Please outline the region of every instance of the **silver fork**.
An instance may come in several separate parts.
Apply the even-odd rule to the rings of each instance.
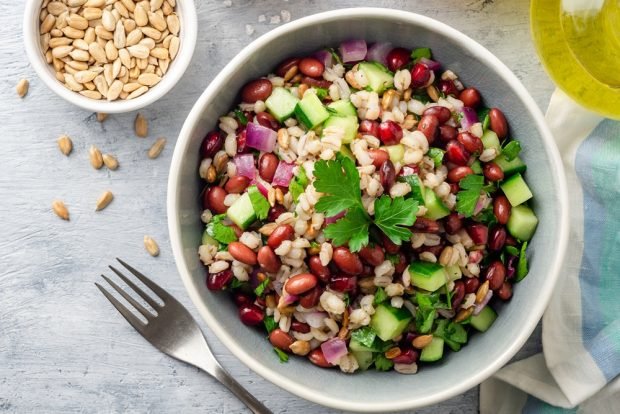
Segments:
[[[185,307],[167,292],[144,275],[117,257],[118,262],[158,296],[164,305],[158,304],[154,299],[136,285],[113,266],[109,266],[111,270],[156,311],[156,316],[148,310],[105,275],[101,275],[108,283],[119,294],[148,320],[145,324],[108,291],[98,283],[94,283],[104,295],[129,323],[149,342],[165,354],[202,369],[223,384],[231,391],[255,414],[271,414],[272,412],[247,391],[222,368],[212,353],[200,328]]]

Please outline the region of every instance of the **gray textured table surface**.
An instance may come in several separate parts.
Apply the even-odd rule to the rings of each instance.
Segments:
[[[140,412],[223,413],[244,411],[241,404],[211,378],[154,350],[107,303],[93,284],[115,256],[121,256],[145,271],[179,298],[196,315],[176,272],[168,241],[165,204],[166,182],[173,146],[184,119],[197,97],[219,70],[247,43],[276,26],[271,17],[290,12],[292,19],[335,8],[369,5],[389,7],[422,13],[448,23],[486,46],[511,68],[530,91],[539,106],[544,109],[553,87],[536,57],[529,35],[528,0],[364,1],[291,0],[245,1],[198,1],[199,35],[194,58],[183,79],[165,98],[142,111],[150,123],[150,137],[137,139],[131,130],[135,113],[112,116],[101,125],[92,114],[72,106],[51,93],[36,77],[25,56],[21,29],[24,0],[0,2],[0,106],[1,110],[0,165],[0,412],[34,413],[39,412]],[[210,342],[219,360],[247,388],[277,413],[326,413],[331,411],[296,397],[267,382],[240,363],[211,335]],[[426,413],[470,413],[478,411],[478,395],[475,389],[436,406],[419,411]],[[91,143],[118,156],[122,167],[114,172],[93,170],[89,165],[87,151]],[[71,211],[71,222],[60,221],[49,209],[54,198],[64,199]],[[145,153],[157,136],[168,137],[168,144],[159,160],[149,160]],[[59,154],[55,140],[63,132],[73,137],[75,149],[69,158]],[[159,258],[150,258],[143,249],[142,238],[149,233],[159,242],[162,252]],[[94,203],[101,192],[110,188],[117,197],[105,211],[94,213]],[[14,86],[22,76],[31,80],[29,96],[22,100],[16,97]],[[539,350],[539,330],[520,353],[521,357]],[[249,36],[245,26],[250,25],[254,32]]]

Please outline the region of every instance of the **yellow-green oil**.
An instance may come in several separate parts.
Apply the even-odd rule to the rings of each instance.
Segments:
[[[537,49],[548,72],[557,85],[578,102],[584,106],[605,116],[620,119],[620,0],[611,0],[599,1],[585,0],[585,2],[601,3],[598,8],[582,8],[574,10],[565,10],[562,0],[533,0],[531,4],[531,17],[532,33]]]

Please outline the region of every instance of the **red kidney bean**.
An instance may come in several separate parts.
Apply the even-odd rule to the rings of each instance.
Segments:
[[[439,130],[439,119],[434,115],[423,115],[420,120],[417,126],[417,130],[424,134],[429,144],[433,143],[438,134]]]
[[[246,325],[253,326],[260,324],[264,318],[264,311],[256,305],[252,304],[247,304],[249,305],[244,305],[239,308],[239,317],[242,323]]]
[[[313,349],[308,355],[308,358],[313,364],[323,368],[329,368],[334,366],[331,364],[326,360],[322,350],[320,347]]]
[[[437,234],[440,230],[439,223],[435,220],[430,219],[422,217],[418,217],[414,223],[413,228],[416,232]]]
[[[311,290],[303,295],[299,299],[299,303],[303,308],[309,309],[315,306],[319,303],[320,297],[324,290],[317,286]]]
[[[446,143],[446,149],[445,156],[448,161],[453,163],[457,165],[467,165],[470,155],[465,149],[463,145],[459,142],[455,140]]]
[[[214,186],[207,189],[204,195],[207,207],[213,212],[217,214],[222,214],[226,212],[228,208],[224,203],[224,200],[227,194],[223,188],[216,186]]]
[[[505,265],[500,261],[496,260],[490,264],[487,268],[485,272],[485,279],[489,281],[489,288],[494,291],[500,288],[504,282],[506,273]]]
[[[451,183],[450,186],[450,192],[453,194],[457,194],[460,189],[459,184],[455,183]]]
[[[465,286],[463,281],[457,280],[454,284],[454,288],[452,293],[451,308],[454,310],[458,310],[464,298],[465,292]]]
[[[406,255],[401,251],[397,252],[398,258],[398,262],[394,264],[395,268],[395,273],[398,274],[402,274],[407,266],[409,265]]]
[[[375,137],[379,138],[379,122],[375,121],[368,120],[364,120],[360,122],[358,131],[363,135],[371,135]]]
[[[269,113],[264,111],[256,114],[255,116],[259,124],[264,127],[269,128],[273,130],[278,130],[280,126],[279,122]]]
[[[248,305],[253,303],[253,299],[247,294],[237,291],[236,290],[233,294],[233,299],[235,303],[238,307],[245,305]]]
[[[269,237],[267,241],[268,246],[272,248],[273,250],[277,249],[284,240],[292,240],[294,235],[294,230],[292,226],[288,224],[280,224],[273,232]]]
[[[469,294],[470,293],[476,293],[480,285],[480,281],[477,277],[473,277],[471,278],[467,278],[464,283],[465,293]]]
[[[277,156],[272,153],[264,153],[259,160],[258,167],[258,171],[261,178],[270,183],[272,181],[279,163]]]
[[[500,194],[495,197],[493,201],[493,211],[496,218],[500,224],[506,224],[510,216],[511,210],[511,205],[506,197],[506,196]]]
[[[296,57],[292,57],[285,60],[276,68],[275,72],[279,77],[283,77],[287,74],[290,69],[298,65],[301,59],[301,58]]]
[[[290,345],[293,345],[294,339],[287,333],[278,328],[272,331],[269,336],[269,340],[273,346],[281,350],[286,352],[290,352]]]
[[[399,252],[400,250],[400,245],[397,245],[390,240],[385,234],[381,233],[382,245],[386,253],[391,254],[395,254]]]
[[[418,352],[414,350],[409,348],[401,351],[401,354],[391,360],[396,364],[408,364],[406,365],[412,364],[418,360],[419,354]]]
[[[303,333],[309,333],[311,329],[309,325],[305,323],[303,323],[295,320],[291,322],[291,330],[296,332]]]
[[[343,246],[339,246],[341,247],[336,247],[333,251],[332,259],[339,269],[348,274],[353,275],[357,275],[363,272],[363,265],[357,254],[353,253],[347,248]]]
[[[480,138],[468,132],[462,132],[457,135],[457,139],[469,153],[480,154],[484,149],[482,141]]]
[[[257,264],[257,258],[256,254],[251,249],[240,242],[231,242],[228,246],[228,251],[233,257],[235,259],[245,264],[252,265]]]
[[[299,61],[298,67],[300,72],[305,75],[311,77],[316,78],[320,77],[323,73],[324,69],[324,65],[320,61],[315,58],[311,57],[305,57]]]
[[[488,227],[485,225],[480,223],[471,224],[466,227],[466,231],[476,245],[483,245],[487,243],[488,239]]]
[[[401,68],[409,63],[411,59],[409,50],[402,48],[393,48],[387,55],[386,59],[388,68],[393,72]]]
[[[453,212],[448,215],[444,220],[444,228],[447,234],[451,235],[455,234],[460,230],[461,230],[463,226],[463,222],[462,218],[460,218],[458,214]]]
[[[355,290],[357,286],[357,277],[344,274],[339,274],[332,277],[329,283],[330,289],[335,291],[342,292],[351,292]]]
[[[501,140],[506,137],[508,133],[508,126],[507,121],[502,111],[497,108],[492,108],[489,112],[490,129],[496,133]]]
[[[368,154],[372,160],[373,165],[377,168],[380,168],[383,163],[389,160],[389,155],[386,150],[378,149],[369,149]]]
[[[247,103],[254,103],[260,100],[263,101],[267,99],[271,94],[273,88],[271,82],[267,79],[261,78],[249,82],[242,88],[241,95],[243,101]]]
[[[216,153],[221,150],[224,142],[224,134],[220,131],[210,131],[205,137],[202,142],[200,151],[202,158],[213,158]]]
[[[506,239],[507,234],[505,228],[502,226],[497,225],[492,227],[489,233],[488,246],[489,250],[498,252],[504,247]]]
[[[403,132],[401,127],[396,122],[389,120],[382,122],[379,126],[379,137],[382,142],[386,145],[394,145],[399,143],[403,136]]]
[[[512,285],[508,282],[503,282],[501,287],[499,288],[497,292],[497,296],[501,299],[505,301],[509,300],[512,296],[513,291],[512,289]]]
[[[466,166],[458,166],[449,170],[447,178],[449,182],[454,183],[458,183],[464,178],[469,175],[474,174],[473,170],[470,167]]]
[[[450,119],[452,115],[449,109],[443,106],[432,106],[427,109],[423,112],[423,116],[430,115],[434,115],[438,120],[440,124],[444,124]]]
[[[386,191],[392,187],[395,182],[396,174],[394,165],[391,160],[387,159],[381,166],[379,171],[381,184]]]
[[[451,95],[455,97],[459,95],[459,91],[455,84],[452,80],[441,80],[439,83],[439,90],[446,95]]]
[[[286,212],[286,209],[281,205],[277,204],[270,208],[268,215],[268,221],[271,222],[275,222],[280,215]]]
[[[481,96],[478,90],[474,88],[467,88],[460,92],[459,98],[465,106],[470,107],[475,109],[480,105],[481,101]]]
[[[365,246],[359,251],[359,255],[362,260],[366,263],[372,266],[377,266],[381,264],[385,259],[385,255],[382,248],[378,244],[373,246]]]
[[[330,271],[329,267],[325,266],[321,263],[320,257],[318,255],[314,255],[308,259],[308,263],[310,271],[320,280],[324,283],[328,282],[331,275],[331,271]]]
[[[243,192],[248,186],[250,182],[249,178],[242,176],[234,176],[229,179],[224,187],[225,190],[230,194],[239,194]]]
[[[263,270],[269,273],[277,273],[281,266],[281,261],[277,255],[273,251],[269,246],[262,246],[257,253],[257,261]]]
[[[304,83],[312,87],[317,87],[327,89],[331,86],[332,82],[322,79],[318,79],[306,76],[302,76],[301,83]]]
[[[504,173],[501,167],[497,163],[493,162],[489,162],[484,165],[483,169],[483,173],[486,178],[490,181],[494,182],[503,180],[504,177]]]
[[[216,273],[208,273],[207,278],[207,286],[209,290],[223,290],[231,281],[233,277],[233,272],[229,269]]]
[[[413,88],[420,88],[426,86],[426,85],[430,79],[431,75],[431,70],[425,65],[421,63],[416,63],[413,67],[411,71],[411,77],[412,79],[411,84]]]
[[[285,284],[285,288],[288,293],[296,296],[305,293],[316,286],[318,281],[316,276],[311,273],[302,273],[293,276],[288,279]]]
[[[449,125],[441,125],[439,128],[439,136],[440,140],[444,142],[448,142],[456,139],[458,134],[458,130],[454,127]]]

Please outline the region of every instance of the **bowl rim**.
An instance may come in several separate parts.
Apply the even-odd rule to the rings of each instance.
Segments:
[[[460,394],[484,381],[509,361],[523,345],[532,333],[546,308],[559,275],[567,244],[569,223],[568,216],[568,193],[563,165],[553,137],[539,108],[524,86],[505,64],[479,43],[448,25],[426,16],[400,10],[368,7],[335,10],[311,15],[291,22],[274,29],[259,37],[244,48],[227,64],[202,93],[189,114],[181,130],[172,159],[168,185],[167,204],[170,239],[174,257],[182,280],[191,299],[210,328],[224,345],[249,368],[267,380],[300,397],[332,408],[362,412],[380,412],[405,410],[434,404]],[[457,385],[425,397],[412,400],[404,398],[388,403],[363,403],[326,396],[308,389],[302,384],[289,381],[288,377],[259,363],[222,328],[192,285],[192,277],[183,255],[180,233],[179,203],[181,170],[183,158],[190,140],[190,133],[200,118],[206,103],[211,100],[223,81],[233,72],[238,65],[253,54],[256,48],[262,47],[282,35],[300,28],[343,18],[370,18],[379,17],[416,25],[449,37],[470,52],[477,58],[485,60],[511,88],[526,105],[539,131],[554,174],[552,178],[558,191],[559,238],[555,256],[545,283],[548,288],[540,293],[539,298],[528,312],[529,318],[517,333],[511,345],[504,349],[500,357]]]
[[[181,22],[181,46],[178,53],[167,72],[159,83],[139,97],[129,100],[118,100],[110,102],[106,100],[95,100],[79,94],[66,88],[57,80],[45,59],[45,55],[40,48],[39,29],[39,16],[42,0],[35,0],[26,2],[23,20],[23,35],[26,53],[31,64],[37,75],[49,89],[68,102],[82,108],[94,112],[111,113],[121,113],[130,112],[148,106],[162,97],[174,87],[182,77],[190,63],[194,52],[197,36],[197,17],[194,0],[177,0],[180,11],[179,15]]]

